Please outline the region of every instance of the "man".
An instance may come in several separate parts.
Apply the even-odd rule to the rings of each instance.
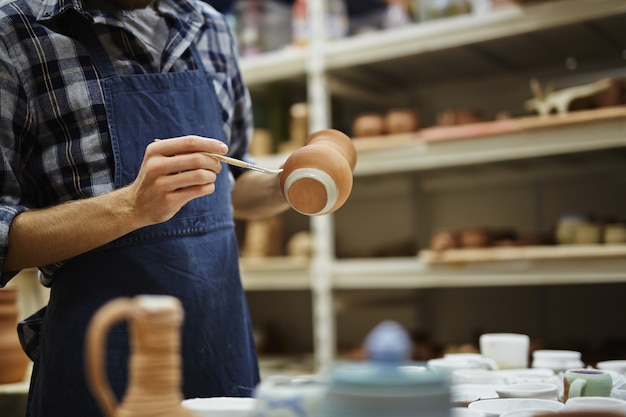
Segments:
[[[20,325],[20,339],[34,363],[27,414],[32,417],[91,417],[101,415],[86,383],[83,362],[84,332],[94,312],[110,299],[145,294],[170,294],[180,299],[186,312],[182,331],[183,387],[185,397],[249,396],[259,377],[245,298],[239,277],[233,217],[251,218],[275,215],[287,208],[275,176],[238,170],[220,164],[210,152],[246,159],[251,126],[249,97],[240,77],[233,40],[225,19],[210,6],[196,0],[68,0],[7,0],[0,2],[0,254],[2,287],[22,268],[39,267],[43,283],[51,287],[49,306]],[[127,383],[128,335],[123,325],[110,333],[107,360],[109,380],[118,398],[123,396]]]

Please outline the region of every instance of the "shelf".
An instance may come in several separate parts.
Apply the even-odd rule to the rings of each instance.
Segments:
[[[626,107],[618,107],[595,110],[573,112],[566,116],[552,115],[548,117],[536,116],[490,123],[492,128],[489,134],[474,137],[466,133],[472,129],[472,125],[461,126],[460,130],[466,132],[458,138],[453,136],[448,140],[420,140],[420,134],[396,136],[385,147],[385,138],[355,139],[355,145],[359,151],[355,176],[423,170],[484,163],[521,159],[616,148],[626,146]],[[476,129],[484,132],[487,123],[480,123]]]
[[[510,259],[498,262],[443,265],[429,265],[415,258],[350,259],[338,261],[334,268],[335,277],[332,284],[335,289],[408,289],[460,287],[554,285],[590,284],[626,282],[626,255],[611,257],[601,255],[582,258],[573,258],[565,263],[560,259]]]
[[[242,258],[240,262],[240,266],[243,284],[245,291],[290,290],[310,290],[309,261],[304,259],[285,257],[267,257],[269,258],[250,259]]]
[[[467,249],[452,249],[439,252],[427,250],[420,251],[419,257],[420,261],[430,265],[441,264],[445,265],[464,264],[484,262],[495,262],[529,260],[564,260],[612,258],[626,258],[626,245],[562,245],[558,246],[538,246],[516,247],[498,247]]]
[[[607,46],[607,38],[612,38],[614,44],[623,43],[623,24],[626,17],[626,4],[621,0],[559,0],[477,14],[464,15],[414,24],[398,29],[373,32],[327,42],[324,47],[322,67],[334,74],[360,80],[378,82],[382,78],[389,82],[431,82],[441,79],[455,79],[464,74],[488,76],[562,64],[565,58],[571,56],[589,62],[611,56],[618,66],[622,56],[622,48]],[[239,59],[244,80],[252,88],[274,82],[296,79],[304,80],[307,74],[308,49],[289,45],[279,50]],[[607,18],[601,25],[610,29],[600,31],[594,26],[590,27],[588,22]]]
[[[542,30],[626,12],[626,4],[620,0],[561,0],[541,3],[524,7],[512,7],[498,11],[472,15],[464,15],[415,24],[402,28],[380,32],[369,33],[330,43],[326,46],[325,63],[329,69],[351,67],[378,62],[440,50]]]
[[[266,53],[252,57],[244,57],[240,59],[240,65],[243,77],[247,85],[250,87],[273,82],[282,81],[293,78],[304,77],[306,73],[307,49],[288,46],[280,50]]]
[[[523,159],[626,147],[626,105],[612,108],[573,112],[566,116],[552,115],[547,117],[535,116],[445,128],[428,128],[418,132],[377,137],[352,139],[359,154],[354,176],[405,172]],[[262,166],[279,167],[289,155],[276,154],[257,158],[257,162]]]

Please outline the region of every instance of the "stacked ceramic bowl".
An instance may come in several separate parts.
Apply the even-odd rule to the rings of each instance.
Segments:
[[[581,352],[570,350],[554,350],[547,349],[543,350],[534,350],[533,355],[532,368],[548,368],[558,372],[564,371],[568,369],[583,368],[584,364],[581,359]]]

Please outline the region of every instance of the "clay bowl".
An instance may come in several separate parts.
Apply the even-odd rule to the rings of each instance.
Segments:
[[[412,110],[406,109],[392,109],[385,115],[384,122],[384,128],[386,133],[389,134],[410,133],[416,131],[418,126],[418,119],[416,114]]]
[[[432,237],[430,245],[430,249],[434,251],[441,251],[449,249],[457,248],[459,245],[458,238],[454,232],[448,231],[442,231],[435,233]]]
[[[352,133],[354,137],[366,137],[379,136],[384,133],[384,118],[381,114],[373,113],[366,113],[358,116],[355,119],[352,126]]]
[[[309,216],[326,214],[334,212],[345,203],[351,192],[353,181],[352,173],[356,162],[356,152],[350,139],[340,132],[332,130],[324,130],[311,135],[304,146],[291,154],[283,165],[283,171],[279,177],[281,190],[285,198],[292,208],[301,213]]]
[[[491,237],[489,232],[487,229],[480,227],[469,227],[462,230],[460,234],[460,242],[462,247],[467,248],[481,248],[489,246],[491,242]]]

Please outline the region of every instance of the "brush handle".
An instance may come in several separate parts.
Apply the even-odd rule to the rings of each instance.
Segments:
[[[206,153],[206,154],[230,165],[269,174],[277,174],[282,172],[282,169],[270,169],[258,166],[247,162],[220,154]]]

